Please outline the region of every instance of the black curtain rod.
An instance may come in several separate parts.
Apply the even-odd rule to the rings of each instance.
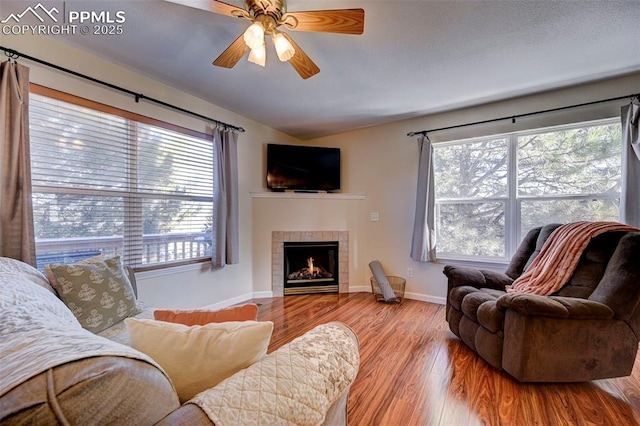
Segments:
[[[516,119],[529,116],[553,112],[592,105],[602,103],[610,102],[618,100],[640,98],[640,93],[638,94],[634,94],[584,103],[561,107],[550,109],[515,115],[480,121],[462,124],[439,128],[408,133],[407,136],[412,137],[416,135],[421,135],[426,136],[428,133],[465,127],[507,120],[512,120],[512,123],[515,123]]]
[[[190,115],[204,120],[209,121],[221,126],[241,132],[245,132],[244,128],[232,125],[188,110],[168,103],[145,95],[86,75],[37,58],[33,57],[0,45],[0,50],[3,50],[8,57],[15,60],[19,58],[23,58],[55,69],[90,81],[133,96],[136,102],[144,100]]]

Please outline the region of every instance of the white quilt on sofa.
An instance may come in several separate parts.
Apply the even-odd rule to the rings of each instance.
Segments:
[[[202,392],[188,402],[199,405],[217,426],[246,425],[319,425],[323,423],[328,409],[354,381],[359,368],[359,347],[353,333],[346,325],[337,322],[320,325],[252,365],[220,383],[213,388]]]
[[[215,386],[199,394],[190,401],[200,406],[217,426],[244,425],[321,425],[329,408],[353,383],[359,368],[359,351],[357,339],[352,331],[343,323],[330,323],[319,326]],[[0,257],[0,397],[21,383],[51,368],[73,361],[96,356],[120,356],[143,360],[161,369],[151,358],[129,347],[98,336],[82,328],[70,310],[57,298],[44,277],[28,265]]]
[[[53,293],[44,277],[37,274],[31,266],[9,259],[0,257],[0,396],[26,380],[46,370],[69,362],[100,355],[121,356],[142,360],[157,366],[151,358],[131,348],[97,336],[82,328],[70,310]]]

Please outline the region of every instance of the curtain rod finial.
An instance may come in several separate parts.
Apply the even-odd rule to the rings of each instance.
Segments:
[[[10,60],[16,61],[20,56],[17,51],[10,49],[5,49],[4,52],[5,56]]]

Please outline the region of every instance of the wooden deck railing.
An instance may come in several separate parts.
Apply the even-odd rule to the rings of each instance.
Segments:
[[[140,262],[140,265],[152,265],[167,262],[175,262],[205,257],[210,254],[210,236],[203,232],[196,233],[184,233],[154,234],[144,235],[142,241],[142,251],[139,255],[136,263]],[[122,255],[124,240],[123,236],[110,236],[108,237],[93,237],[54,239],[44,239],[36,240],[36,246],[38,262],[38,267],[42,268],[46,263],[67,263],[97,255]]]

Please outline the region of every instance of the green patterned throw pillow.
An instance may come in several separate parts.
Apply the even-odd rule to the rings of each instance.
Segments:
[[[120,256],[108,258],[100,256],[72,264],[52,264],[45,266],[45,271],[50,282],[60,298],[73,313],[84,328],[92,332],[97,333],[139,312],[131,283],[125,271]]]

